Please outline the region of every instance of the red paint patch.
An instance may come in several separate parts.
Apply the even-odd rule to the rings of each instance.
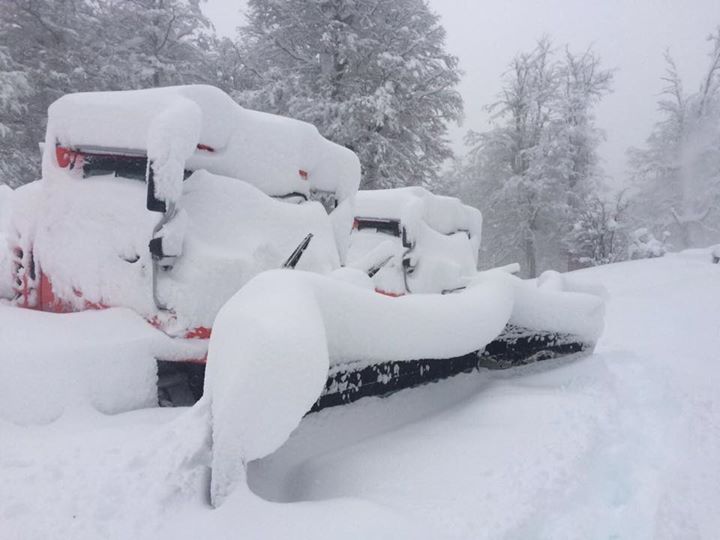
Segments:
[[[185,339],[210,339],[212,329],[205,327],[197,327],[187,331],[185,335]]]
[[[398,297],[403,296],[406,294],[404,293],[398,293],[386,291],[377,288],[376,287],[375,292],[386,296],[393,297]]]

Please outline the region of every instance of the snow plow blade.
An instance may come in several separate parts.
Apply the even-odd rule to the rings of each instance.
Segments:
[[[591,352],[595,344],[585,342],[570,334],[536,331],[508,324],[502,333],[482,350],[452,358],[386,362],[371,364],[362,361],[346,363],[332,366],[322,393],[309,412],[315,412],[328,408],[351,403],[365,397],[386,396],[396,392],[449,378],[459,374],[481,369],[501,370],[574,354]],[[160,378],[158,385],[160,403],[164,405],[190,405],[202,397],[205,365],[170,361],[158,361],[158,371]]]
[[[483,368],[494,370],[505,369],[568,355],[592,351],[595,345],[583,342],[572,335],[549,332],[539,332],[508,324],[503,332],[482,350],[457,357],[445,359],[425,359],[409,361],[387,362],[376,364],[351,363],[332,367],[323,392],[309,412],[314,412],[327,408],[354,402],[364,397],[389,395],[400,390],[419,386]]]

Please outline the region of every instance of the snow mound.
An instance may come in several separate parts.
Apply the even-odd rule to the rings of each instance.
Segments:
[[[156,355],[172,358],[191,357],[199,352],[189,343],[174,342],[129,310],[115,309],[69,314],[54,314],[4,306],[0,306],[0,341],[2,345],[0,356],[0,418],[19,424],[48,423],[61,416],[66,408],[89,405],[104,413],[115,413],[157,405]]]
[[[282,444],[320,395],[331,364],[355,360],[368,362],[397,361],[424,358],[451,358],[482,348],[499,334],[510,317],[513,303],[513,289],[508,283],[490,276],[482,284],[455,295],[418,295],[392,299],[332,278],[303,272],[271,271],[255,277],[224,306],[217,316],[210,344],[204,393],[211,402],[213,429],[213,458],[211,496],[214,505],[221,504],[235,486],[244,482],[245,463],[271,453]]]

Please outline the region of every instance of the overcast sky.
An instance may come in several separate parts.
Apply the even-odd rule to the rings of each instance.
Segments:
[[[462,126],[451,126],[450,132],[455,152],[464,153],[463,137],[468,129],[483,130],[490,126],[483,106],[492,102],[500,89],[500,79],[514,53],[531,49],[538,38],[547,33],[559,47],[567,44],[579,51],[591,44],[607,67],[616,68],[614,93],[605,99],[597,111],[599,125],[606,131],[607,140],[601,149],[606,172],[619,184],[625,176],[625,150],[630,146],[642,145],[657,115],[656,102],[662,84],[659,78],[664,70],[663,51],[669,47],[688,89],[696,89],[706,64],[709,47],[706,38],[720,22],[720,0],[429,0],[430,6],[440,15],[447,34],[447,48],[460,58],[461,67],[465,73],[459,89],[465,101],[465,120]],[[243,0],[210,0],[202,6],[221,34],[233,36],[235,27],[242,22]]]

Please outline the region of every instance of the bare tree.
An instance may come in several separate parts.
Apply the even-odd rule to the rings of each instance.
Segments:
[[[629,153],[636,193],[634,199],[635,215],[639,225],[650,225],[658,234],[667,229],[672,229],[675,247],[687,248],[710,241],[720,233],[720,28],[708,38],[711,45],[710,60],[697,92],[687,94],[670,53],[666,53],[666,72],[662,79],[665,84],[658,105],[662,117],[655,125],[644,149],[631,149]]]
[[[588,197],[598,188],[600,174],[596,152],[601,136],[594,123],[592,108],[609,89],[613,73],[600,68],[600,61],[590,49],[580,56],[567,51],[559,61],[549,39],[545,38],[538,42],[533,51],[515,56],[504,78],[504,87],[497,102],[489,107],[494,125],[490,131],[469,134],[467,141],[471,146],[469,170],[465,175],[467,199],[481,207],[486,217],[486,246],[493,253],[492,262],[502,264],[505,257],[522,257],[526,273],[534,277],[541,266],[559,266],[567,264],[568,253],[565,248],[577,214]]]

